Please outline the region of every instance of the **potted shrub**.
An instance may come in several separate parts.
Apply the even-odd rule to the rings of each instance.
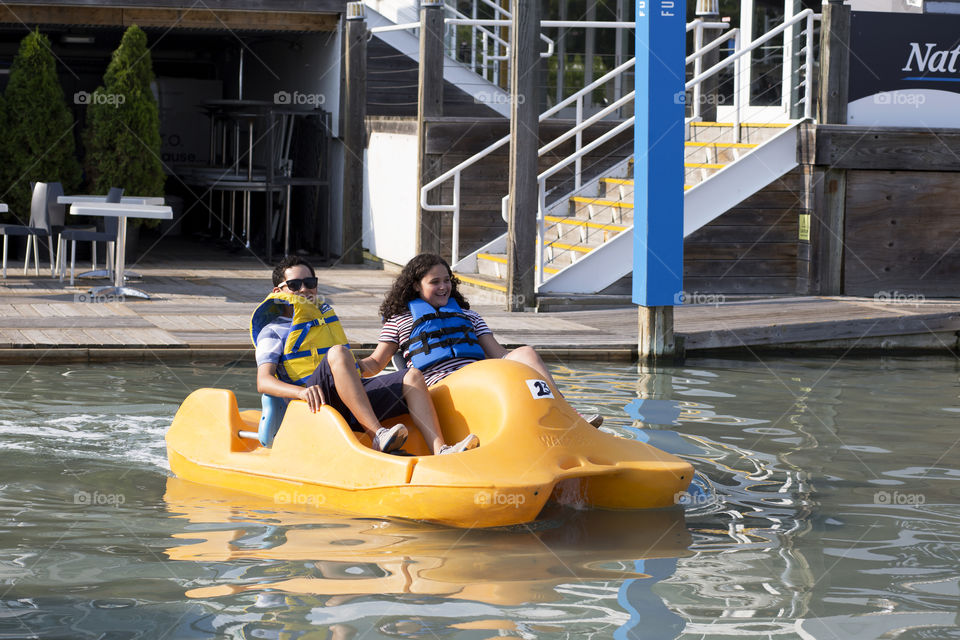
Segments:
[[[125,188],[125,195],[152,196],[163,196],[165,177],[160,155],[161,146],[159,112],[157,102],[151,87],[154,77],[146,33],[135,24],[125,31],[120,44],[113,54],[104,76],[104,84],[89,96],[85,139],[86,153],[85,160],[87,175],[96,194],[104,194],[113,186]],[[130,222],[134,230],[140,224],[155,226],[160,221],[131,218]],[[128,249],[133,245],[132,238],[128,238]]]
[[[27,224],[30,216],[31,182],[60,181],[67,193],[75,190],[81,182],[81,169],[76,157],[74,136],[75,122],[66,102],[56,71],[56,66],[48,38],[37,30],[29,33],[22,41],[11,66],[9,81],[0,108],[0,178],[4,187],[0,199],[10,206],[6,221]]]

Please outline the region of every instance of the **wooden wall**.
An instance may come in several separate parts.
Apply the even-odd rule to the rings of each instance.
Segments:
[[[418,63],[375,36],[368,41],[367,54],[367,115],[376,116],[396,116],[415,117],[417,113],[418,79]],[[490,117],[499,115],[487,106],[476,102],[473,97],[449,82],[444,82],[444,114],[448,116],[473,117]]]
[[[828,168],[842,177],[842,226],[843,248],[841,277],[844,294],[892,299],[915,297],[960,297],[960,204],[956,190],[960,182],[960,133],[956,130],[939,130],[904,128],[869,128],[848,126],[818,126],[816,134],[816,163],[818,168]],[[829,198],[818,197],[818,212],[827,213],[830,206]]]
[[[800,267],[802,242],[798,239],[799,215],[809,212],[804,206],[804,170],[798,167],[687,237],[684,242],[684,290],[689,293],[756,294],[794,294],[804,283],[805,269]]]

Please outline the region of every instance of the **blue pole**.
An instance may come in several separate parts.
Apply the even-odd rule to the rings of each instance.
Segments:
[[[633,302],[646,307],[672,306],[681,302],[683,263],[684,102],[685,64],[685,0],[637,0],[636,35],[634,179],[634,231]]]

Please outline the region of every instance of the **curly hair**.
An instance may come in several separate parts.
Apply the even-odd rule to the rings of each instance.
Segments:
[[[456,300],[462,309],[470,309],[469,304],[462,294],[458,290],[459,279],[453,274],[447,262],[439,255],[427,253],[422,253],[410,260],[395,280],[386,295],[379,309],[379,313],[384,320],[409,310],[407,304],[421,296],[414,287],[435,265],[443,265],[446,269],[451,278],[451,288],[450,297]]]

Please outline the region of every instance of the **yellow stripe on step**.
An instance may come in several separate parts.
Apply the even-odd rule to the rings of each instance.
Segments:
[[[728,165],[724,164],[710,163],[684,163],[684,168],[694,168],[717,169],[721,169]]]
[[[482,259],[500,263],[503,264],[507,264],[507,260],[506,257],[490,254],[481,253],[477,255],[477,259]]]
[[[482,288],[486,288],[491,289],[505,293],[507,292],[507,287],[502,285],[491,283],[483,280],[477,279],[458,273],[456,276],[459,280],[465,283]]]
[[[628,228],[627,226],[592,222],[570,217],[554,216],[544,216],[544,219],[549,222],[567,224],[575,226],[582,226],[590,228],[617,231],[622,231]]]
[[[736,143],[714,142],[708,142],[686,141],[684,145],[691,147],[722,148],[732,148],[739,149],[754,148],[760,145],[753,143]]]
[[[579,196],[574,196],[569,199],[575,203],[618,208],[633,208],[632,202],[616,201],[594,198],[590,198]]]
[[[634,180],[630,179],[618,178],[601,178],[601,182],[606,182],[612,184],[616,184],[627,185],[631,186],[634,184]]]
[[[786,128],[792,125],[789,123],[755,123],[743,122],[739,125],[742,127],[769,128]],[[707,127],[733,127],[735,123],[729,122],[691,122],[690,126]]]
[[[589,253],[592,249],[592,247],[585,247],[577,245],[573,245],[562,243],[557,242],[553,242],[546,245],[558,249],[570,250],[575,251],[581,253]]]

